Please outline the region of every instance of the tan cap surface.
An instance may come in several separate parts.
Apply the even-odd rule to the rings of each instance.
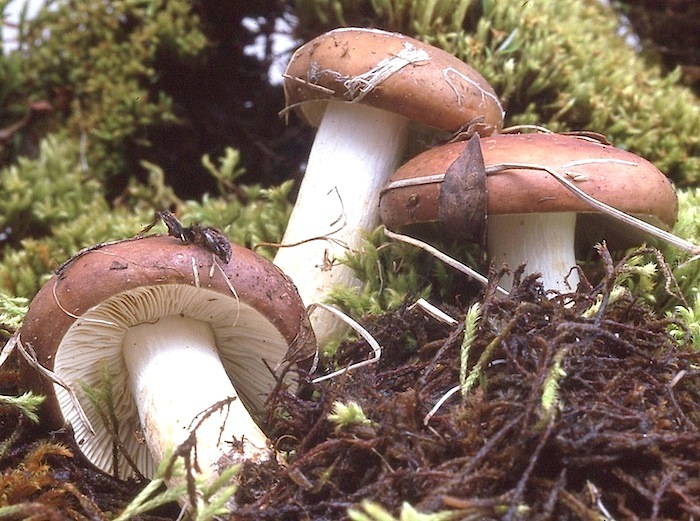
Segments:
[[[503,163],[520,163],[546,166],[564,174],[569,174],[577,187],[596,199],[625,212],[664,226],[671,226],[675,222],[678,210],[676,194],[670,181],[650,162],[627,151],[586,138],[569,135],[540,133],[536,134],[505,134],[482,138],[480,142],[485,165],[490,166]],[[510,169],[487,176],[488,203],[488,215],[551,212],[575,212],[588,213],[593,211],[590,206],[545,172],[526,169]],[[438,220],[438,199],[441,183],[434,183],[396,188],[383,192],[380,202],[382,221],[390,228]],[[398,169],[390,182],[444,173],[466,147],[466,142],[457,142],[433,148],[415,157]]]
[[[402,115],[410,120],[447,131],[456,131],[478,118],[484,118],[477,130],[484,136],[502,128],[503,109],[493,89],[479,73],[451,54],[404,35],[371,29],[345,28],[331,31],[305,44],[294,53],[288,66],[284,84],[287,106],[297,108],[304,119],[314,126],[318,126],[326,102],[331,99],[355,103],[363,103]]]

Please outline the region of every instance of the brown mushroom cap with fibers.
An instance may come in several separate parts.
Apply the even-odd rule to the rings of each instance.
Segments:
[[[372,29],[356,28],[341,28],[326,33],[305,44],[294,53],[285,75],[284,87],[287,107],[293,107],[311,125],[318,126],[327,101],[331,100],[365,104],[400,115],[412,121],[443,130],[453,132],[478,119],[481,134],[488,135],[501,129],[503,121],[503,109],[493,89],[481,74],[456,57],[443,50],[401,34]]]
[[[479,139],[486,166],[504,163],[517,163],[547,166],[563,174],[569,173],[582,176],[573,182],[589,195],[611,206],[659,225],[669,227],[675,223],[678,207],[676,194],[669,179],[648,161],[630,152],[583,137],[560,134],[537,133],[533,134],[504,134]],[[487,176],[487,215],[493,215],[560,212],[594,213],[592,208],[546,172],[513,168]],[[383,192],[380,204],[382,222],[390,228],[437,221],[440,182],[402,187]],[[413,158],[399,168],[389,182],[444,174],[465,148],[467,142],[456,142],[432,148]]]
[[[343,28],[331,31],[306,43],[294,53],[286,71],[284,85],[288,110],[295,110],[308,122],[318,127],[303,180],[280,248],[274,260],[293,280],[306,305],[324,301],[333,286],[358,287],[362,284],[342,259],[349,252],[362,248],[362,234],[379,225],[378,202],[379,191],[399,165],[405,153],[409,126],[412,122],[450,132],[466,128],[487,135],[502,128],[503,110],[497,96],[483,77],[462,61],[446,52],[400,34],[372,29]],[[346,325],[325,313],[313,313],[311,319],[319,346],[339,339]]]
[[[206,323],[213,333],[220,358],[243,403],[254,413],[259,412],[275,381],[264,361],[274,368],[288,353],[296,360],[308,358],[315,352],[314,337],[302,303],[292,282],[274,265],[243,247],[232,245],[232,258],[226,265],[205,248],[168,236],[151,236],[106,245],[77,256],[47,282],[32,301],[20,334],[21,342],[35,350],[38,362],[71,386],[92,425],[98,430],[101,424],[97,413],[80,390],[82,384],[98,388],[106,371],[114,390],[115,410],[120,416],[120,438],[144,474],[152,475],[154,464],[135,434],[142,429],[127,380],[121,338],[133,326],[157,323],[162,315]],[[94,437],[78,418],[67,393],[24,363],[20,368],[23,386],[47,397],[43,408],[44,418],[52,428],[59,428],[67,419],[73,426],[77,440],[86,456],[98,467],[111,472],[112,441],[105,431]],[[193,374],[192,381],[183,381],[178,384],[197,394],[197,383]],[[130,469],[122,459],[119,466],[123,475],[129,475]]]
[[[600,225],[585,217],[598,214],[589,204],[574,194],[547,172],[525,168],[509,168],[486,176],[489,251],[495,262],[506,261],[513,270],[524,260],[533,271],[541,271],[549,288],[564,290],[575,285],[563,280],[575,262],[573,253],[574,229],[577,214],[584,223],[579,230],[599,241],[601,237],[593,228]],[[586,137],[571,135],[539,133],[535,134],[503,134],[479,139],[485,168],[500,164],[521,164],[547,167],[570,177],[575,186],[599,201],[661,227],[671,227],[675,221],[678,209],[677,197],[670,181],[650,162],[631,153]],[[438,221],[440,213],[439,202],[443,175],[467,147],[467,142],[457,142],[433,148],[413,158],[396,171],[383,192],[380,201],[380,215],[389,229]],[[629,227],[617,221],[612,224],[606,219],[607,226],[603,236],[621,238],[632,235]],[[539,261],[534,258],[551,250],[557,252],[548,260]],[[520,254],[511,255],[508,249],[517,242],[521,242]],[[424,179],[432,177],[436,181],[412,185],[406,181]],[[559,265],[546,275],[555,260]]]

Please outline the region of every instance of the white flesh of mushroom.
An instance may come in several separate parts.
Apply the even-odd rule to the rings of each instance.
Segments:
[[[235,440],[241,445],[240,450],[233,451],[243,460],[257,461],[268,458],[267,439],[238,398],[236,391],[224,368],[217,351],[216,339],[210,325],[202,321],[180,316],[168,316],[151,323],[145,323],[130,327],[125,333],[122,343],[132,394],[136,402],[146,443],[156,461],[162,461],[170,451],[186,440],[196,424],[197,456],[201,466],[214,466],[221,456],[231,449],[230,443]],[[199,424],[209,408],[225,398],[234,398],[229,407],[219,408]]]
[[[112,473],[112,439],[102,426],[99,415],[81,390],[83,384],[94,389],[102,388],[105,373],[111,385],[114,414],[118,417],[119,439],[142,473],[148,477],[152,476],[163,452],[174,448],[187,437],[191,423],[215,403],[238,394],[249,410],[260,411],[275,382],[263,359],[273,366],[279,362],[277,353],[286,351],[287,342],[265,317],[236,298],[213,291],[186,285],[159,285],[135,289],[114,296],[80,316],[67,332],[57,352],[54,369],[57,376],[71,385],[97,434],[93,435],[79,417],[67,391],[55,385],[57,398],[64,416],[72,425],[81,450],[94,464],[107,472]],[[238,399],[231,403],[231,410],[213,414],[210,424],[197,433],[199,460],[201,468],[213,467],[219,457],[233,450],[232,442],[242,442],[241,458],[267,457],[266,439]],[[119,457],[119,475],[128,478],[133,473],[124,458]],[[203,447],[214,447],[205,460]],[[241,382],[235,390],[230,381]],[[168,431],[172,433],[161,439],[160,435]]]
[[[317,132],[309,158],[308,165],[282,243],[274,261],[295,283],[305,305],[326,301],[329,290],[335,285],[360,286],[351,270],[338,262],[349,250],[356,251],[360,244],[362,231],[374,229],[379,223],[378,197],[380,190],[396,169],[404,150],[408,125],[408,119],[389,112],[364,105],[330,101]],[[310,317],[319,346],[324,346],[328,341],[338,337],[346,327],[342,322],[326,313],[315,313]]]
[[[540,213],[509,215],[489,215],[487,223],[488,248],[490,257],[498,270],[504,262],[513,271],[521,264],[526,263],[525,274],[538,272],[542,274],[542,280],[545,291],[550,289],[562,292],[568,292],[575,289],[579,281],[578,271],[570,269],[576,265],[574,245],[576,218],[576,214],[572,212]],[[513,278],[508,276],[501,280],[501,286],[510,290]]]

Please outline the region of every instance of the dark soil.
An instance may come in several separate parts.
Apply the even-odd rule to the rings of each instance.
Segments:
[[[290,455],[286,466],[248,467],[242,473],[235,520],[341,520],[364,499],[375,499],[395,514],[405,500],[423,511],[454,510],[455,519],[697,519],[700,514],[700,369],[700,354],[679,344],[667,333],[672,321],[656,316],[647,304],[627,294],[587,318],[581,317],[599,295],[606,295],[621,268],[610,265],[603,283],[571,295],[547,298],[534,278],[527,278],[506,298],[489,291],[481,298],[482,316],[469,358],[469,370],[482,357],[483,369],[473,388],[463,398],[458,392],[449,398],[425,424],[426,415],[448,390],[459,384],[459,362],[465,310],[447,309],[461,321],[456,327],[443,324],[408,306],[364,322],[384,349],[379,363],[318,384],[308,384],[296,395],[280,391],[271,401],[268,430],[278,449]],[[0,496],[6,504],[22,504],[22,513],[11,519],[104,519],[108,512],[119,512],[144,485],[120,481],[93,470],[82,458],[68,432],[50,432],[19,418],[14,410],[0,411]],[[327,418],[335,402],[357,402],[371,422],[339,429]],[[342,343],[333,364],[337,368],[368,357],[368,346],[362,341]],[[176,519],[179,509],[173,505],[141,519]],[[15,372],[6,366],[1,373],[4,392],[13,392]]]

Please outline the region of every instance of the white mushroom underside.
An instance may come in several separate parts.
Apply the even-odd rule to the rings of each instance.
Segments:
[[[336,285],[356,287],[360,284],[349,267],[337,262],[351,250],[357,251],[364,231],[373,230],[379,223],[378,199],[380,190],[396,169],[403,153],[409,120],[395,114],[364,105],[329,101],[314,141],[305,175],[282,242],[286,246],[279,249],[274,261],[293,281],[306,305],[325,301],[331,288]],[[345,325],[336,318],[325,313],[315,313],[310,317],[318,343],[322,346],[345,329]]]
[[[96,465],[108,472],[112,472],[112,440],[104,428],[97,412],[81,390],[81,384],[93,388],[102,388],[105,373],[111,384],[115,412],[120,419],[120,439],[144,475],[151,476],[154,470],[153,458],[143,442],[139,414],[127,380],[127,372],[122,351],[122,339],[127,329],[138,324],[154,323],[162,316],[183,316],[209,323],[219,350],[219,355],[244,404],[255,414],[261,411],[263,403],[274,385],[274,381],[263,360],[274,367],[287,350],[287,343],[278,331],[256,310],[240,302],[233,294],[229,296],[209,290],[183,285],[159,285],[135,289],[115,296],[86,312],[70,327],[57,351],[54,370],[58,377],[69,384],[79,398],[81,405],[98,434],[94,437],[79,418],[67,392],[55,385],[57,397],[64,416],[73,426],[76,438],[86,456]],[[121,456],[119,462],[119,474],[124,477],[131,476],[131,469]],[[197,386],[207,384],[195,383],[193,374],[188,381],[180,383],[196,392]]]
[[[216,339],[210,323],[184,316],[171,316],[161,317],[153,323],[143,323],[127,329],[122,343],[124,356],[129,373],[129,382],[132,394],[136,400],[144,438],[156,462],[164,461],[168,453],[188,439],[192,430],[196,428],[196,443],[198,463],[204,472],[215,471],[222,454],[230,454],[229,460],[236,462],[244,460],[259,461],[269,458],[267,439],[238,398],[236,390],[225,370],[218,353]],[[234,439],[237,443],[233,451],[230,444]],[[221,400],[232,400],[225,407]]]
[[[540,272],[545,290],[553,289],[562,292],[568,292],[576,288],[579,281],[578,271],[570,269],[576,265],[574,244],[576,221],[576,214],[571,212],[540,213],[509,215],[489,215],[487,226],[488,248],[490,257],[498,270],[505,263],[513,271],[526,262],[525,274]],[[512,283],[512,276],[508,275],[501,280],[501,286],[509,290]]]

